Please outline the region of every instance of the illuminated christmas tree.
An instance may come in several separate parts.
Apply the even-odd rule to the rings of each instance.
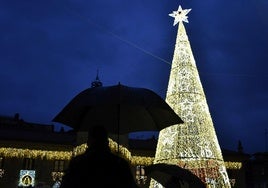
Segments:
[[[183,21],[188,23],[187,14],[191,9],[182,10],[181,6],[179,6],[178,10],[169,15],[175,18],[174,25],[179,24],[175,48],[166,98],[167,102],[182,119],[185,124],[174,125],[160,131],[158,143],[154,163],[162,163],[175,164],[181,167],[189,170],[201,179],[208,187],[223,188],[231,187],[216,134],[210,114],[206,99],[199,76],[195,61],[187,35],[183,23]],[[150,187],[161,187],[163,186],[152,179]]]

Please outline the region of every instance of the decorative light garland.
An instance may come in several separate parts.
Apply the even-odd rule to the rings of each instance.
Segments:
[[[85,144],[81,144],[73,149],[73,151],[60,151],[38,150],[27,149],[11,148],[0,148],[0,156],[10,158],[30,158],[37,159],[37,158],[49,160],[69,160],[74,156],[80,155],[86,151],[87,145]],[[121,156],[127,160],[134,166],[139,165],[143,165],[147,166],[153,164],[155,158],[153,157],[135,156],[131,156],[131,152],[126,148],[120,145],[119,146],[119,152],[120,156]],[[241,162],[225,162],[225,165],[227,169],[239,169],[243,166]],[[185,162],[180,162],[179,166],[183,167],[186,165],[191,168],[195,168],[202,164],[203,163],[207,162],[206,160],[202,160],[197,164],[190,163],[185,160]],[[115,142],[111,139],[109,139],[109,145],[113,153],[117,154],[117,143]],[[4,174],[4,170],[0,168],[0,176]]]
[[[142,165],[147,166],[153,164],[154,160],[154,158],[152,157],[134,156],[132,156],[131,159],[131,163],[133,166]]]
[[[112,152],[124,158],[129,161],[131,161],[131,152],[125,147],[121,145],[119,145],[114,141],[113,140],[109,138],[109,146],[111,150],[111,152]],[[73,150],[74,157],[75,156],[79,155],[85,152],[88,146],[86,145],[88,144],[82,144],[78,146],[76,146]],[[119,146],[119,150],[118,151],[118,146]]]
[[[225,162],[225,165],[227,169],[238,170],[242,168],[242,163],[240,162]]]
[[[0,156],[6,157],[9,158],[30,158],[37,159],[37,158],[49,160],[70,160],[72,157],[72,151],[55,151],[43,150],[25,149],[15,148],[7,147],[3,147],[1,148],[0,149]]]
[[[82,144],[78,146],[76,146],[73,150],[73,155],[75,156],[83,154],[86,150],[87,148],[87,144],[85,143],[83,144]]]

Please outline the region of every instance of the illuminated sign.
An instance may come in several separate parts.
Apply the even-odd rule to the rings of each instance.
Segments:
[[[19,182],[18,186],[27,187],[34,187],[35,181],[35,170],[20,170]]]

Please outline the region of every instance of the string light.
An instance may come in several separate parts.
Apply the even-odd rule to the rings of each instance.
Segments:
[[[4,147],[0,148],[0,156],[10,158],[30,158],[37,159],[37,158],[49,160],[70,160],[72,157],[72,151],[59,151],[41,150],[27,149],[15,148],[7,147]]]
[[[30,158],[37,159],[37,158],[49,160],[69,160],[74,156],[80,155],[86,151],[87,145],[85,144],[81,144],[73,149],[73,151],[60,151],[38,150],[28,149],[10,148],[6,148],[4,147],[0,148],[0,156],[10,158]],[[130,162],[132,166],[143,165],[147,166],[153,164],[155,157],[137,156],[138,155],[132,156],[130,151],[126,148],[122,146],[120,146],[120,150],[119,151],[121,156]],[[196,168],[203,164],[201,163],[206,163],[208,162],[204,160],[200,160],[198,164],[194,163],[190,163],[185,160],[185,162],[181,162],[177,164],[182,167],[183,167],[187,166],[191,168]],[[226,168],[229,169],[239,169],[243,166],[241,162],[225,162]],[[113,153],[118,154],[117,147],[117,143],[115,142],[111,139],[109,139],[109,145]],[[0,178],[4,173],[4,169],[0,169]]]
[[[111,150],[111,152],[116,154],[124,158],[129,161],[131,161],[131,154],[129,150],[125,147],[119,144],[119,145],[116,142],[109,138],[109,146]],[[74,157],[75,156],[79,155],[85,152],[88,146],[86,145],[88,144],[82,144],[78,146],[76,146],[73,150]],[[119,150],[118,149],[119,146]]]
[[[142,165],[147,166],[153,164],[154,158],[152,157],[136,156],[132,156],[131,159],[131,163],[133,166]]]
[[[238,170],[242,168],[242,163],[240,162],[225,162],[225,164],[226,168],[232,170],[230,169],[234,170]]]
[[[174,164],[180,166],[189,170],[201,179],[208,186],[212,185],[216,188],[229,188],[231,187],[223,158],[206,100],[205,94],[203,89],[189,41],[182,21],[188,22],[187,13],[192,9],[187,9],[183,10],[180,5],[178,10],[169,15],[175,18],[174,25],[179,23],[176,42],[166,97],[166,101],[184,122],[184,124],[171,126],[160,131],[155,157],[154,163],[161,163]],[[157,182],[153,180],[150,185],[151,188],[156,186]],[[229,164],[233,167],[235,164]]]

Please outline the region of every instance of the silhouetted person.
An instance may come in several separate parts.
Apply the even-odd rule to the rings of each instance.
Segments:
[[[178,177],[172,176],[167,183],[166,182],[165,188],[181,188],[181,183],[183,183],[181,179]]]
[[[85,153],[75,157],[70,162],[69,167],[65,173],[62,181],[61,188],[100,188],[108,187],[117,188],[121,187],[128,188],[137,187],[132,175],[129,163],[127,161],[120,157],[111,153],[109,146],[108,135],[106,131],[103,127],[99,126],[95,126],[89,130],[88,135],[88,148]]]

